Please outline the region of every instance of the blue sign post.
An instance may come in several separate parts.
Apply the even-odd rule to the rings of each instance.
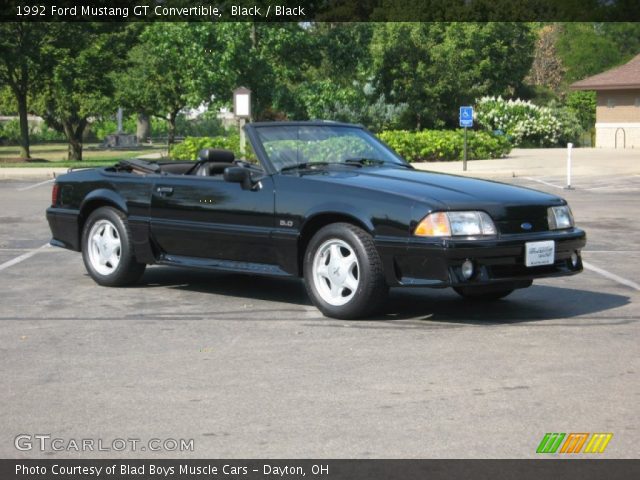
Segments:
[[[461,128],[464,128],[464,148],[463,167],[463,171],[467,171],[467,128],[473,128],[473,107],[469,106],[462,106],[459,110],[459,124]]]
[[[459,121],[460,127],[467,128],[473,128],[473,107],[469,106],[461,106],[459,112]]]

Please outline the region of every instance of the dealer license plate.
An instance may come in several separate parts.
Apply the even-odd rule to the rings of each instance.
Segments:
[[[550,265],[554,264],[555,254],[555,243],[552,239],[551,241],[529,242],[525,243],[525,266],[530,267],[545,265]]]

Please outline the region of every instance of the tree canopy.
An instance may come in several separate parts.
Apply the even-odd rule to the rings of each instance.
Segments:
[[[120,24],[98,23],[5,23],[0,26],[0,108],[20,113],[23,156],[29,155],[27,112],[42,115],[49,126],[64,132],[69,142],[69,159],[81,159],[83,133],[92,120],[113,115],[120,105],[130,113],[161,118],[168,122],[169,142],[173,142],[178,114],[188,108],[210,108],[214,115],[220,106],[231,106],[233,89],[242,85],[253,90],[253,120],[322,118],[362,123],[375,130],[398,128],[415,130],[457,126],[458,106],[473,103],[483,96],[523,97],[542,105],[560,101],[575,113],[586,130],[592,122],[594,111],[593,94],[568,94],[569,83],[623,63],[640,51],[640,25],[633,23],[563,23],[465,22],[416,23],[406,22],[350,23],[286,23],[270,24],[255,22],[140,23]],[[430,2],[434,8],[447,2]]]

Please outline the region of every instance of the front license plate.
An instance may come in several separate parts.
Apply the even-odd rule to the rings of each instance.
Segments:
[[[529,242],[525,243],[525,266],[530,267],[545,265],[550,265],[554,264],[555,252],[555,243],[552,239],[551,241]]]

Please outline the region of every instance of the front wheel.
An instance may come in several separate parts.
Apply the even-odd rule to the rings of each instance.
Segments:
[[[360,318],[375,311],[385,299],[388,291],[384,276],[382,263],[372,238],[367,232],[353,225],[345,223],[336,223],[324,227],[317,232],[311,240],[305,253],[304,266],[304,275],[307,292],[315,305],[326,316],[344,319]]]
[[[84,225],[82,237],[82,250],[83,260],[87,271],[96,283],[105,286],[122,286],[134,283],[141,277],[147,265],[136,262],[133,252],[131,237],[125,214],[120,211],[110,207],[101,207],[92,212]]]

